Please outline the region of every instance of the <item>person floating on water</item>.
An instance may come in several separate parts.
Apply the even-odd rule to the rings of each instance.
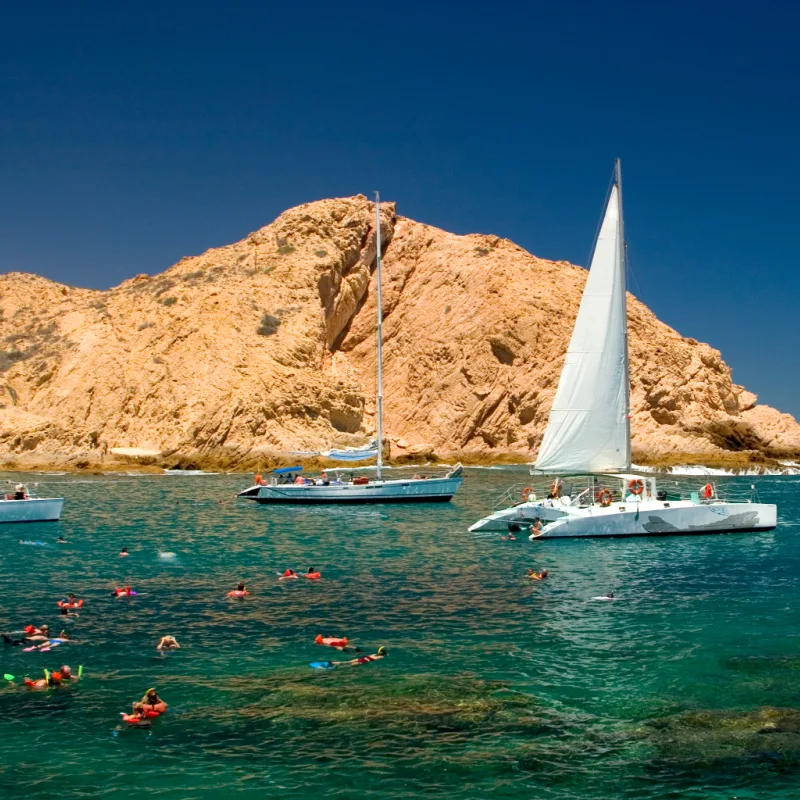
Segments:
[[[27,677],[24,678],[24,684],[30,689],[44,689],[61,686],[62,684],[63,677],[61,672],[57,671],[50,673],[45,669],[45,678],[37,680],[33,680]]]
[[[549,574],[548,570],[543,570],[537,573],[532,569],[528,569],[528,578],[532,580],[546,580]]]
[[[67,544],[68,542],[64,539],[63,535],[59,535],[56,541],[59,544]]]
[[[23,644],[49,642],[49,627],[44,623],[39,629],[30,624],[23,629],[23,638],[16,639],[6,634],[3,634],[4,643],[13,646],[19,646]]]
[[[128,724],[137,727],[150,727],[151,723],[150,719],[147,713],[144,709],[142,703],[134,703],[132,709],[132,713],[128,714],[124,712],[120,712],[123,721]]]
[[[150,688],[146,693],[140,702],[145,712],[150,715],[159,715],[165,713],[169,705],[161,699],[154,688]]]
[[[331,647],[343,652],[361,652],[360,648],[348,645],[347,637],[324,637],[321,635],[317,635],[314,640],[315,644]]]
[[[298,579],[298,576],[294,570],[290,569],[286,569],[283,573],[279,575],[279,580],[289,580]]]
[[[245,582],[239,582],[236,589],[228,592],[227,596],[231,598],[237,598],[241,599],[250,594],[246,587]]]
[[[345,661],[332,661],[328,662],[332,667],[347,666],[353,666],[360,665],[383,659],[388,655],[388,651],[382,646],[380,646],[375,654],[359,657]]]
[[[137,592],[129,586],[115,588],[117,589],[111,594],[117,598],[137,595]]]
[[[127,557],[130,555],[126,546],[123,546],[119,554],[119,557]]]
[[[71,610],[71,608],[66,606],[61,606],[60,611],[60,616],[66,618],[79,618],[80,615],[75,611]]]
[[[321,573],[317,571],[314,567],[309,567],[306,573],[302,576],[307,579],[316,580],[321,579]]]
[[[157,646],[156,649],[160,651],[164,650],[175,649],[180,649],[180,646],[174,636],[167,635],[162,637]]]
[[[593,597],[592,599],[598,601],[612,601],[616,598],[613,592],[608,592],[606,595]]]

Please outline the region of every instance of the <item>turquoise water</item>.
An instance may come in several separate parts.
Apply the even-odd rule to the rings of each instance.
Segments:
[[[800,478],[759,478],[761,500],[779,503],[779,527],[774,533],[601,541],[509,542],[465,532],[509,483],[525,483],[524,470],[470,470],[454,503],[444,506],[273,508],[230,499],[248,476],[42,478],[41,493],[60,492],[68,499],[61,524],[0,527],[0,626],[7,630],[42,621],[58,627],[55,601],[71,590],[87,601],[79,619],[68,626],[75,641],[45,655],[4,647],[0,672],[40,677],[43,668],[84,664],[84,681],[61,691],[31,692],[17,686],[0,689],[0,798],[99,798],[129,792],[172,798],[352,797],[545,798],[796,798],[800,790]],[[325,672],[309,670],[308,662],[339,655],[313,644],[315,634],[346,635],[370,653],[383,643],[391,654],[379,663]],[[119,714],[154,684],[171,709],[147,731],[120,728]],[[319,567],[324,580],[278,583],[277,570]],[[183,648],[161,658],[154,647],[162,634],[175,634]],[[224,599],[238,580],[246,580],[254,595],[241,603]],[[529,566],[550,569],[549,582],[532,584],[524,576]],[[109,593],[127,583],[141,594],[115,601]],[[590,599],[611,589],[620,598],[611,604]],[[47,541],[48,547],[19,545],[19,538]],[[748,485],[751,479],[719,479],[719,484]],[[60,532],[70,544],[54,544]],[[132,556],[117,557],[123,544]]]

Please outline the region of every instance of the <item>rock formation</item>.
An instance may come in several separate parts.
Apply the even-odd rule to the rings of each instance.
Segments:
[[[139,275],[105,292],[64,286],[33,275],[13,273],[0,277],[0,456],[21,464],[97,461],[118,447],[233,466],[250,464],[271,454],[363,443],[374,435],[375,337],[375,232],[373,203],[359,196],[311,203],[290,210],[240,242],[185,259],[158,276]],[[394,455],[421,453],[494,455],[512,453],[525,461],[542,436],[586,276],[584,268],[538,259],[507,240],[485,235],[458,236],[396,215],[394,204],[382,208],[386,432]],[[678,335],[632,297],[629,306],[633,449],[639,458],[717,461],[733,451],[754,460],[797,456],[800,452],[800,425],[790,416],[756,403],[756,395],[734,384],[718,350]]]

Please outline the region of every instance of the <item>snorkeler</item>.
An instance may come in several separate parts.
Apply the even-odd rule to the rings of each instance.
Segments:
[[[333,667],[344,666],[352,666],[359,665],[383,659],[388,655],[388,651],[382,646],[380,646],[375,654],[360,657],[346,661],[333,661],[329,662]]]
[[[328,646],[343,652],[361,652],[360,648],[348,645],[347,637],[324,637],[321,635],[317,635],[313,643],[321,645]]]
[[[146,693],[140,702],[143,709],[148,715],[158,715],[163,713],[167,710],[168,706],[158,695],[154,687],[146,691]]]
[[[180,646],[174,636],[167,635],[162,637],[157,646],[156,649],[160,651],[164,650],[175,649],[180,649]]]
[[[61,673],[62,681],[71,681],[75,682],[80,680],[82,672],[82,667],[79,667],[79,671],[77,676],[73,674],[71,668],[67,665],[62,665],[60,672]]]
[[[316,580],[321,579],[321,573],[317,571],[314,567],[309,567],[306,573],[302,576],[307,579]]]
[[[233,598],[237,598],[241,599],[250,594],[247,590],[244,582],[239,582],[236,590],[229,591],[227,594],[228,597]]]
[[[63,677],[61,673],[57,671],[50,673],[45,669],[45,678],[34,681],[27,677],[24,678],[24,684],[30,689],[45,689],[47,688],[61,686]]]
[[[16,646],[33,642],[48,642],[49,632],[49,627],[44,623],[39,629],[30,624],[23,629],[24,637],[20,639],[16,639],[6,634],[3,634],[4,643]]]

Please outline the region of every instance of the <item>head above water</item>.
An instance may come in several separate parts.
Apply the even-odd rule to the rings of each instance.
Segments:
[[[125,546],[123,546],[120,552],[122,553],[126,553],[128,552],[128,548]]]
[[[388,652],[384,646],[380,646],[377,651],[378,656],[379,655],[388,655]]]
[[[238,591],[244,591],[245,589],[245,583],[243,582],[239,582],[237,588]]]
[[[61,672],[62,676],[71,677],[71,668],[67,665],[62,665],[60,672]]]

